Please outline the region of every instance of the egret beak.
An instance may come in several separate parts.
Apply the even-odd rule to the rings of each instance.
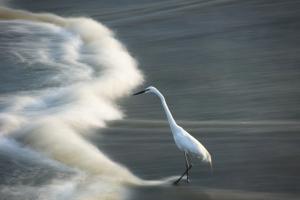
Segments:
[[[133,95],[137,95],[145,93],[145,92],[149,90],[147,89],[145,90],[143,90],[139,92],[133,94]]]

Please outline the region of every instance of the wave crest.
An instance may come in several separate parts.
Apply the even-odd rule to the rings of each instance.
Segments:
[[[135,176],[123,166],[112,161],[97,148],[86,140],[82,135],[93,128],[104,127],[106,121],[122,118],[122,113],[116,104],[116,100],[127,95],[137,86],[142,83],[143,77],[137,66],[136,62],[125,48],[115,37],[112,31],[100,23],[88,18],[65,18],[50,14],[40,14],[0,7],[0,23],[18,23],[16,31],[22,34],[33,34],[37,31],[43,29],[42,34],[50,31],[54,35],[63,35],[63,40],[54,48],[53,40],[44,39],[45,43],[41,45],[25,44],[24,52],[20,47],[11,50],[22,64],[33,66],[37,62],[49,68],[57,68],[56,72],[51,76],[48,82],[55,80],[60,84],[50,87],[45,87],[35,90],[17,91],[5,96],[0,96],[0,104],[5,107],[0,114],[0,132],[4,137],[8,135],[37,151],[68,166],[82,170],[86,174],[95,176],[107,182],[136,184],[141,180]],[[23,25],[35,28],[26,29]],[[30,48],[30,54],[26,51]]]

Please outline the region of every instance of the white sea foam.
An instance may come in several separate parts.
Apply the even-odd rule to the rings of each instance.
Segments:
[[[18,64],[32,67],[36,66],[55,69],[55,73],[43,80],[46,86],[35,90],[19,91],[12,93],[7,96],[0,96],[0,103],[5,106],[0,115],[0,132],[3,137],[12,137],[27,146],[67,166],[81,170],[84,175],[75,181],[51,184],[45,188],[53,188],[60,194],[50,193],[54,195],[62,195],[62,199],[66,199],[64,195],[77,199],[115,199],[121,197],[119,192],[123,190],[121,186],[129,184],[139,184],[143,182],[123,166],[111,160],[92,144],[85,140],[83,134],[88,133],[91,129],[104,127],[106,121],[120,119],[123,115],[116,104],[116,100],[127,95],[138,85],[143,81],[142,73],[138,70],[136,62],[125,48],[115,37],[112,31],[100,23],[88,18],[64,18],[50,14],[39,14],[6,8],[0,8],[0,23],[8,23],[17,24],[13,30],[1,30],[16,32],[27,35],[39,33],[39,40],[33,41],[21,41],[17,47],[11,49],[15,58],[19,60]],[[52,82],[58,83],[54,88],[46,85]],[[55,41],[56,35],[63,39]],[[31,190],[30,186],[23,190]],[[58,189],[63,186],[63,191]],[[80,194],[78,188],[82,189]]]

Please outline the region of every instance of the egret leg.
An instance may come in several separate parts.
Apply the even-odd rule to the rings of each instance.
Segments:
[[[174,183],[176,186],[179,182],[184,176],[185,175],[187,174],[187,179],[189,179],[188,176],[188,172],[192,167],[192,165],[189,165],[188,159],[189,159],[186,153],[184,154],[185,156],[186,166],[186,170],[184,172]]]
[[[190,158],[186,152],[183,154],[185,155],[186,165],[186,169],[188,169],[186,173],[187,177],[187,183],[189,183],[190,182],[189,177],[189,171],[192,167],[191,161]]]

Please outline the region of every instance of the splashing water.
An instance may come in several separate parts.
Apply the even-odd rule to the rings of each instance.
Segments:
[[[9,137],[47,157],[68,167],[79,170],[71,180],[52,183],[39,188],[26,186],[18,186],[22,188],[1,188],[12,193],[17,190],[29,193],[37,190],[48,198],[59,199],[71,198],[76,199],[118,199],[124,195],[124,185],[143,182],[124,167],[112,161],[91,143],[84,139],[84,135],[93,129],[104,127],[106,121],[122,118],[122,113],[116,104],[116,100],[127,95],[138,85],[142,83],[143,79],[141,72],[138,70],[136,61],[132,58],[126,49],[115,37],[112,31],[100,23],[88,18],[64,18],[50,14],[39,14],[6,8],[0,8],[0,25],[5,28],[0,31],[0,35],[13,35],[17,38],[9,48],[11,56],[15,61],[17,67],[25,66],[36,73],[40,80],[33,81],[29,76],[28,81],[23,88],[0,96],[0,105],[2,109],[0,115],[0,132],[3,139]],[[148,184],[156,184],[156,182],[148,182]],[[5,44],[7,39],[0,42]],[[12,144],[12,148],[19,145]]]

